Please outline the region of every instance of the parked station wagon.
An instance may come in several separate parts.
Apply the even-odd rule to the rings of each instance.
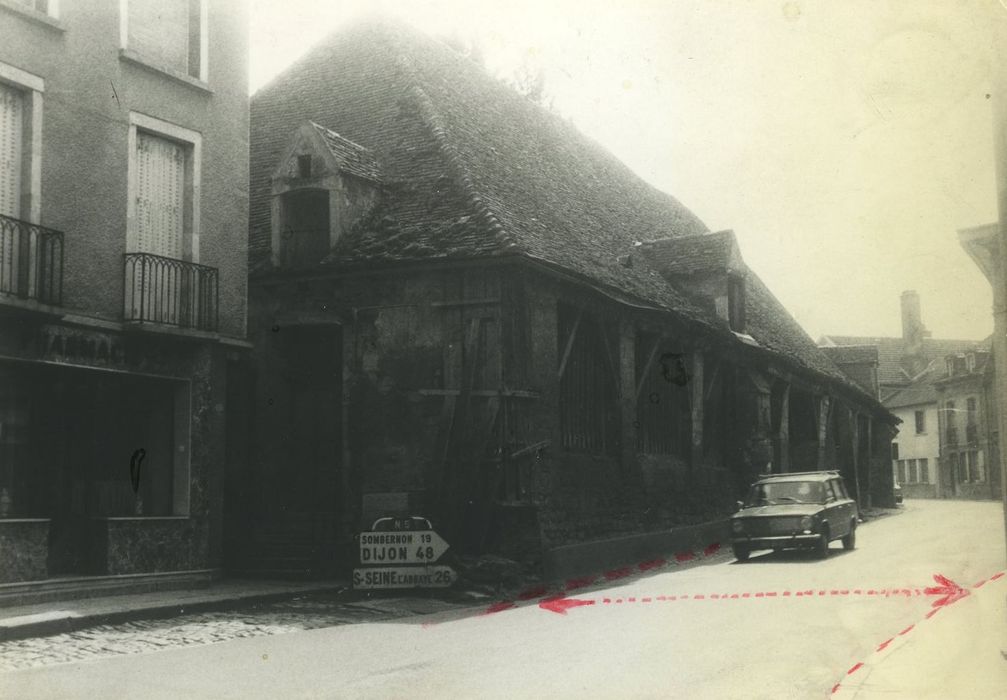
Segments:
[[[767,549],[810,548],[823,558],[827,556],[829,543],[836,539],[841,539],[844,549],[854,550],[858,517],[858,505],[849,495],[843,480],[837,471],[815,471],[761,476],[752,486],[744,502],[739,502],[739,509],[730,520],[732,548],[737,561],[746,561],[753,550]]]

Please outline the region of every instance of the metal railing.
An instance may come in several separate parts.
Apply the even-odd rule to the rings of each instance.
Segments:
[[[216,331],[218,327],[218,304],[219,298],[218,269],[190,262],[147,253],[125,253],[124,258],[124,318],[128,321],[150,322],[208,331]]]
[[[49,304],[58,305],[62,303],[63,261],[63,232],[7,216],[0,215],[0,296],[4,295],[24,299],[32,299]]]

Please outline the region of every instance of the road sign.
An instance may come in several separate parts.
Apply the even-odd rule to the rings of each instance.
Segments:
[[[385,565],[392,564],[433,564],[449,549],[448,543],[432,530],[418,530],[416,531],[378,531],[362,532],[359,537],[360,557],[361,564]]]
[[[440,565],[419,567],[415,566],[358,568],[353,571],[353,589],[420,588],[438,588],[451,586],[457,578],[456,572],[451,567]]]

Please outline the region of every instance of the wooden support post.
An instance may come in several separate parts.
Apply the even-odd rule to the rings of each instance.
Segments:
[[[860,449],[860,436],[859,415],[854,409],[848,409],[847,414],[851,423],[851,428],[850,433],[853,446],[853,462],[854,484],[857,503],[863,505],[861,495],[859,475]]]
[[[691,402],[691,439],[690,462],[691,468],[694,474],[698,471],[701,465],[703,456],[704,393],[703,368],[704,354],[698,349],[691,353],[691,390],[690,394]]]
[[[789,414],[790,392],[791,386],[788,381],[784,386],[781,398],[780,419],[778,433],[779,455],[778,454],[779,472],[784,473],[789,472],[790,464],[789,421]]]
[[[636,445],[637,433],[635,426],[637,419],[637,392],[635,384],[635,368],[637,336],[633,325],[626,320],[619,324],[617,364],[621,426],[621,460],[623,469],[627,474],[631,468],[635,474]]]
[[[818,413],[818,469],[822,470],[826,468],[827,444],[829,419],[830,413],[830,396],[824,395],[819,398]]]
[[[867,427],[867,470],[865,474],[866,478],[866,506],[869,508],[872,504],[872,491],[871,486],[873,466],[875,462],[874,455],[873,428],[873,418],[868,414]]]
[[[655,339],[647,359],[642,369],[639,374],[635,397],[637,401],[647,381],[647,377],[652,368],[661,343],[661,336],[655,337]]]
[[[562,357],[557,373],[557,379],[562,379],[565,372],[566,366],[569,359],[579,326],[583,316],[583,309],[579,309],[577,315],[566,342]]]

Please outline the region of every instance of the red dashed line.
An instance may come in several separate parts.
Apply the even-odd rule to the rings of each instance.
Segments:
[[[543,597],[549,594],[549,587],[542,585],[544,586],[539,586],[528,589],[522,592],[517,596],[519,600],[528,600],[534,598]]]
[[[656,559],[649,561],[643,562],[638,565],[638,569],[641,571],[647,571],[652,569],[659,568],[667,564],[667,560],[663,559]]]
[[[487,615],[493,614],[517,607],[516,603],[512,601],[502,601],[491,604],[483,614]]]
[[[706,547],[703,551],[703,556],[710,556],[714,554],[721,549],[721,543],[715,543]]]
[[[962,589],[951,581],[940,575],[934,575],[935,579],[943,588],[928,588],[921,593],[920,589],[915,589],[917,595],[932,595],[944,593],[949,594],[933,603],[934,607],[925,615],[925,619],[930,619],[941,610],[967,596],[968,592]],[[915,623],[905,628],[894,637],[889,638],[876,647],[875,653],[879,653],[889,647],[897,636],[905,636],[917,627]],[[876,591],[870,588],[866,595],[891,595],[889,593],[910,595],[909,590],[905,589],[890,591]],[[975,589],[988,582],[1000,579],[1005,576],[1007,572],[1000,572],[974,585]],[[850,675],[864,666],[864,662],[858,662],[848,670],[846,675]],[[831,690],[831,694],[836,694],[841,687],[841,683],[836,683]],[[856,589],[853,594],[860,594],[860,590]]]
[[[690,561],[695,559],[695,555],[690,551],[686,551],[684,552],[680,552],[675,554],[675,560],[680,563]]]
[[[603,573],[607,581],[616,580],[630,576],[633,572],[632,568],[628,567],[614,569]]]

